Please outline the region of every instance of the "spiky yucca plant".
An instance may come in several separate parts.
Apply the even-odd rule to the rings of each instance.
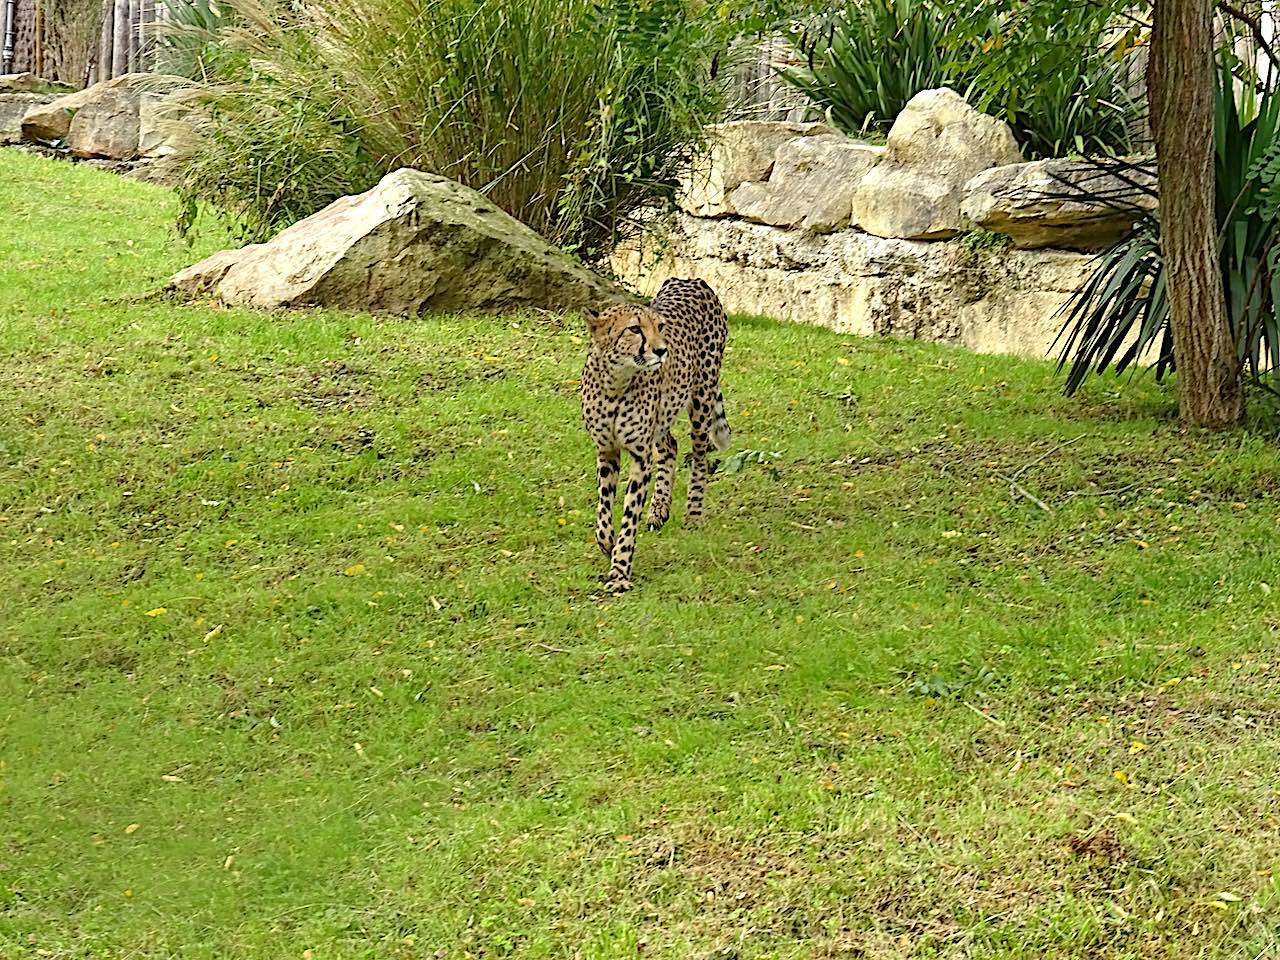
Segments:
[[[1280,388],[1280,320],[1275,311],[1280,302],[1280,218],[1271,194],[1280,175],[1280,92],[1275,85],[1244,84],[1241,93],[1234,91],[1233,58],[1225,54],[1215,84],[1215,181],[1219,255],[1227,307],[1242,373],[1255,383]],[[1089,374],[1112,368],[1118,375],[1151,356],[1157,380],[1176,368],[1156,214],[1139,220],[1131,234],[1103,253],[1087,284],[1064,306],[1059,369],[1067,368],[1066,393],[1074,393]],[[1098,161],[1101,172],[1122,174],[1133,166],[1126,161]],[[1076,199],[1107,202],[1085,189],[1074,193]]]
[[[953,25],[952,18],[930,0],[861,0],[847,5],[793,37],[793,42],[806,60],[805,65],[780,69],[780,76],[826,111],[831,122],[845,132],[886,131],[906,103],[919,91],[949,85],[964,87],[964,77],[949,74],[945,39]]]

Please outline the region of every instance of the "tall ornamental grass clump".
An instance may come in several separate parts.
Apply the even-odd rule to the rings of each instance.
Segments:
[[[188,223],[199,205],[209,204],[243,224],[248,238],[259,239],[344,195],[366,189],[390,171],[405,165],[451,178],[486,194],[495,204],[549,238],[591,260],[602,255],[634,227],[639,213],[673,198],[679,172],[704,143],[703,127],[723,114],[723,90],[711,67],[724,38],[716,15],[689,0],[316,0],[224,0],[235,21],[216,33],[226,55],[205,60],[214,69],[186,95],[199,106],[192,145],[175,161]]]

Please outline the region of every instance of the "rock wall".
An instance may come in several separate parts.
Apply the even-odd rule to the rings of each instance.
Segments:
[[[1089,254],[1057,250],[967,250],[959,241],[933,242],[883,238],[851,230],[822,235],[731,219],[704,219],[681,213],[675,219],[661,256],[632,245],[615,255],[612,268],[645,295],[652,295],[667,276],[701,277],[716,289],[729,311],[815,325],[863,336],[888,336],[946,342],[981,352],[1044,357],[1060,330],[1059,308],[1084,281],[1093,259]]]
[[[1155,209],[1154,177],[1135,183],[1106,180],[1106,203],[1091,202],[1072,190],[1087,182],[1097,189],[1098,179],[1068,160],[1025,163],[1008,126],[973,109],[954,92],[944,89],[919,93],[900,114],[883,147],[859,143],[818,124],[751,122],[723,124],[711,129],[713,146],[707,161],[690,176],[666,236],[646,248],[623,248],[613,258],[612,269],[644,294],[651,294],[669,276],[698,276],[714,286],[729,310],[812,324],[854,334],[918,338],[957,344],[981,352],[1045,356],[1061,329],[1060,309],[1088,278],[1096,249],[1125,235],[1138,217]],[[977,229],[1005,234],[1007,244],[965,241],[964,235]]]

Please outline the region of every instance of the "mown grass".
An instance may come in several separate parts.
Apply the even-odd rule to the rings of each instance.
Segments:
[[[593,460],[575,406],[583,336],[574,317],[432,317],[412,322],[325,311],[275,315],[131,299],[200,254],[170,240],[171,197],[85,168],[0,152],[0,816],[0,956],[17,958],[704,957],[1258,958],[1280,952],[1280,653],[1280,459],[1265,426],[1221,437],[1180,431],[1168,392],[1140,382],[1114,397],[1107,381],[1068,401],[1049,365],[734,318],[723,378],[738,447],[777,453],[712,483],[706,527],[641,537],[634,594],[604,597],[592,534]],[[1010,494],[1012,479],[1053,509]]]

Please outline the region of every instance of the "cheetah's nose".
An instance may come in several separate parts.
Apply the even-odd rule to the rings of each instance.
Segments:
[[[668,352],[668,348],[664,347],[654,348],[654,354],[660,359],[664,358]]]

